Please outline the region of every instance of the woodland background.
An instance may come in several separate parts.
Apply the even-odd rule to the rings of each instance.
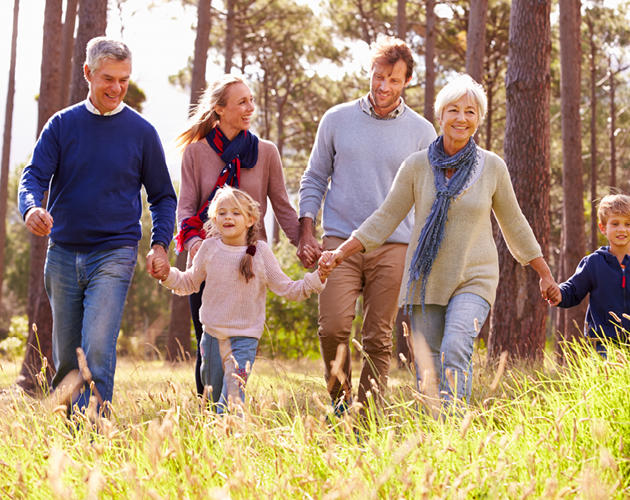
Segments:
[[[314,6],[293,0],[202,0],[181,2],[197,12],[195,45],[180,48],[190,54],[189,63],[176,74],[163,76],[190,96],[191,107],[206,84],[207,67],[212,64],[246,76],[257,98],[255,133],[276,143],[283,160],[288,190],[295,194],[312,146],[320,117],[333,105],[365,95],[369,84],[368,67],[358,71],[352,55],[356,47],[371,43],[383,34],[399,36],[408,42],[416,56],[415,77],[404,95],[406,103],[435,124],[432,107],[437,91],[459,72],[468,72],[485,86],[489,100],[488,115],[476,138],[479,144],[506,159],[521,207],[533,228],[558,282],[569,277],[582,257],[605,242],[596,229],[595,201],[613,189],[629,192],[629,99],[628,78],[630,37],[627,2],[563,0],[474,0],[426,1],[332,0]],[[34,375],[42,370],[42,355],[48,359],[47,378],[52,375],[50,343],[51,316],[42,281],[46,240],[29,235],[16,208],[16,189],[22,165],[9,165],[18,17],[27,14],[16,0],[0,182],[0,210],[1,348],[5,354],[25,359],[17,383],[29,392],[37,391]],[[500,255],[501,281],[488,326],[487,353],[492,357],[506,350],[514,357],[539,360],[547,346],[554,350],[557,340],[578,336],[586,306],[567,311],[550,310],[539,297],[536,273],[515,263],[497,229],[496,237]],[[108,13],[125,10],[126,0],[46,0],[37,132],[55,111],[84,99],[88,91],[81,70],[88,39],[106,33]],[[148,357],[159,355],[174,362],[193,353],[187,298],[175,298],[146,274],[141,257],[130,289],[119,342],[120,353]],[[317,299],[292,304],[269,294],[267,312],[268,331],[260,345],[263,352],[283,358],[317,356]],[[275,249],[287,274],[297,279],[304,272],[284,236],[274,231]],[[142,89],[132,84],[126,102],[140,111],[146,98]],[[149,252],[150,217],[145,210],[139,256]],[[185,253],[172,260],[183,267]],[[155,8],[159,2],[146,1],[145,9]]]

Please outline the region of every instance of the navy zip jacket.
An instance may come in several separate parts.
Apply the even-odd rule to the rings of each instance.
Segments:
[[[45,126],[35,147],[32,159],[23,171],[18,192],[19,209],[23,217],[31,207],[41,207],[44,193],[49,188],[48,209],[54,220],[50,237],[54,243],[69,251],[86,252],[115,249],[124,246],[137,246],[142,235],[141,222],[142,205],[141,188],[145,188],[153,222],[152,245],[159,242],[169,246],[175,225],[176,197],[166,163],[162,146],[157,132],[151,124],[134,110],[127,107],[115,115],[101,116],[92,113],[86,108],[85,101],[54,114]]]
[[[628,289],[626,276],[630,262],[630,256],[626,255],[623,260],[624,270],[621,266],[617,258],[608,251],[610,247],[602,247],[595,252],[583,258],[573,276],[567,281],[559,285],[562,293],[562,300],[557,307],[568,308],[576,306],[589,294],[589,305],[586,316],[587,328],[586,335],[593,337],[601,337],[602,333],[607,337],[624,340],[628,337],[618,328],[619,324],[609,312],[613,312],[621,321],[621,326],[630,333],[630,320],[623,317],[623,314],[630,315],[630,294]]]

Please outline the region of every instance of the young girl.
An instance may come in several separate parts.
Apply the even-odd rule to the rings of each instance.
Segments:
[[[195,256],[191,268],[185,272],[170,267],[168,261],[154,259],[154,270],[161,278],[160,283],[180,295],[188,295],[198,291],[201,283],[206,281],[199,317],[205,329],[200,345],[202,361],[201,374],[203,385],[212,387],[212,401],[218,404],[217,413],[226,411],[229,403],[243,403],[245,385],[264,329],[266,297],[266,288],[292,301],[304,300],[314,292],[318,293],[323,289],[328,272],[319,270],[306,274],[303,280],[293,281],[283,273],[270,247],[263,241],[257,241],[260,218],[258,203],[243,191],[225,186],[218,190],[208,209],[209,220],[203,228],[208,235]]]

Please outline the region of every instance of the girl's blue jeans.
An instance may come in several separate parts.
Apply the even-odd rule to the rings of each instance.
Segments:
[[[421,305],[413,305],[411,318],[416,364],[416,374],[419,388],[425,372],[439,379],[438,391],[442,399],[452,401],[455,393],[458,399],[467,401],[471,393],[473,368],[472,360],[474,341],[479,332],[475,329],[475,317],[479,330],[483,325],[490,309],[489,303],[480,296],[470,293],[462,293],[451,298],[447,306],[425,304],[425,315]],[[456,384],[456,391],[450,384],[446,373],[449,369]],[[422,360],[431,358],[432,366],[423,366]],[[425,344],[428,352],[419,352]]]
[[[250,372],[255,360],[258,344],[258,339],[250,337],[232,337],[220,340],[204,332],[200,345],[202,361],[201,366],[201,378],[204,385],[212,387],[212,401],[217,404],[216,409],[219,414],[226,412],[230,404],[243,404],[245,396],[244,389]]]

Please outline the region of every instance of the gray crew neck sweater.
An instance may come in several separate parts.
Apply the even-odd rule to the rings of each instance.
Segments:
[[[299,216],[303,217],[305,213],[318,214],[325,194],[322,224],[325,236],[332,236],[346,239],[374,212],[378,209],[387,196],[400,166],[408,156],[426,148],[437,136],[434,128],[428,121],[406,106],[402,114],[394,120],[378,120],[365,114],[360,107],[359,100],[332,107],[322,118],[307,169],[302,177],[300,189]],[[396,230],[387,238],[387,243],[409,243],[413,224],[413,215],[409,214]]]

